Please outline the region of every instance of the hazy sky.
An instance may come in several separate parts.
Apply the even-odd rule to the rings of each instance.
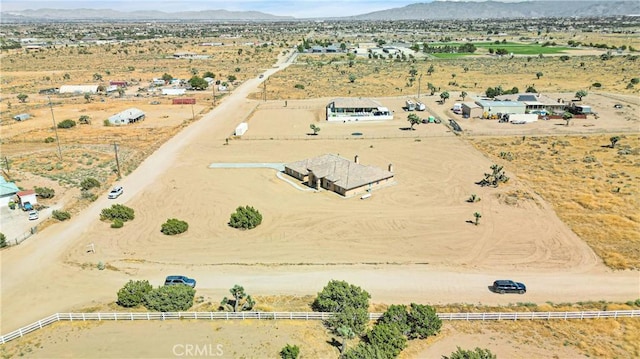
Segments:
[[[64,1],[52,0],[0,0],[0,10],[7,11],[48,8],[63,9],[88,8],[99,9],[111,9],[123,11],[144,10],[157,10],[167,12],[210,10],[246,11],[250,10],[259,11],[275,15],[284,15],[304,18],[358,15],[375,11],[406,6],[407,4],[431,2],[433,0],[299,0],[295,1],[289,0],[152,0],[105,0],[101,1],[91,0],[68,0]],[[499,0],[504,1],[525,1],[523,0]],[[603,1],[615,1],[613,0],[599,0]]]
[[[430,2],[430,0],[346,0],[339,1],[333,0],[299,0],[295,1],[285,0],[188,0],[184,1],[176,0],[114,0],[94,1],[72,0],[63,1],[51,0],[0,0],[0,7],[2,11],[11,11],[29,9],[51,8],[60,9],[88,8],[101,9],[108,8],[121,11],[146,10],[155,10],[169,12],[207,10],[217,10],[222,9],[232,11],[259,11],[275,15],[285,15],[299,17],[347,16],[360,14],[397,7],[402,7],[409,4],[421,2]]]

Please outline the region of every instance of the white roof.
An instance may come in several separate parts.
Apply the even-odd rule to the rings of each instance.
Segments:
[[[62,85],[59,90],[59,93],[97,93],[99,85]]]

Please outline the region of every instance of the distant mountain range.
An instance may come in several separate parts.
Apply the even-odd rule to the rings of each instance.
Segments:
[[[436,1],[428,3],[418,3],[407,6],[346,17],[335,17],[331,19],[360,20],[428,20],[461,19],[533,18],[556,17],[592,17],[626,15],[640,15],[640,1],[560,1],[501,2],[491,1],[482,2],[472,1]],[[227,21],[238,20],[259,21],[297,20],[291,16],[278,16],[256,11],[243,11],[209,10],[167,13],[159,11],[140,11],[124,12],[108,9],[38,9],[7,12],[0,12],[0,22],[30,21],[101,20],[105,21],[166,20],[194,20]]]

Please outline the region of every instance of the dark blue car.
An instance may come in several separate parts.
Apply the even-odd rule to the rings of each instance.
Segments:
[[[164,285],[166,286],[171,285],[187,285],[193,288],[194,288],[196,284],[196,280],[185,276],[177,275],[172,275],[166,277]]]
[[[526,288],[525,284],[519,282],[515,282],[511,280],[495,280],[492,287],[493,292],[502,294],[507,293],[517,293],[522,294],[526,293]]]

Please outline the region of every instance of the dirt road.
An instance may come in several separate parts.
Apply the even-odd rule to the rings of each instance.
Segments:
[[[315,252],[326,263],[331,262],[327,258],[345,253],[307,245],[295,252],[284,240],[279,243],[283,251],[273,264],[261,264],[258,259],[243,260],[234,265],[235,258],[215,259],[205,263],[169,259],[160,261],[128,262],[125,270],[107,271],[90,270],[102,259],[101,252],[88,256],[85,263],[77,263],[78,252],[86,252],[87,246],[97,240],[93,230],[108,226],[98,220],[100,210],[114,203],[146,203],[155,207],[177,206],[186,199],[175,194],[164,197],[151,189],[178,187],[166,174],[180,172],[185,179],[198,174],[207,164],[198,163],[199,168],[184,159],[197,153],[217,151],[211,144],[221,144],[237,125],[248,117],[256,106],[256,102],[246,100],[247,94],[255,90],[262,80],[256,78],[245,82],[212,111],[168,141],[140,165],[138,169],[120,182],[126,192],[116,200],[108,200],[104,195],[71,221],[52,226],[20,245],[0,252],[2,295],[0,299],[2,334],[53,313],[115,300],[116,291],[130,278],[147,278],[159,286],[165,274],[188,274],[198,278],[198,293],[216,300],[228,294],[228,288],[241,282],[254,295],[299,294],[315,294],[331,279],[343,279],[363,287],[371,293],[373,302],[407,302],[438,303],[457,302],[495,304],[505,304],[518,301],[527,302],[595,300],[626,301],[640,297],[640,274],[636,272],[612,272],[604,268],[586,245],[576,242],[557,219],[539,223],[563,227],[559,230],[546,228],[551,234],[560,233],[560,238],[569,238],[570,245],[558,247],[581,252],[578,257],[566,256],[577,260],[570,269],[542,248],[531,248],[532,257],[548,261],[538,266],[529,264],[521,268],[516,264],[507,269],[495,270],[486,265],[475,267],[442,261],[432,264],[371,262],[366,260],[349,264],[297,264],[303,254],[312,259]],[[511,295],[499,296],[489,292],[486,287],[496,278],[512,278],[526,282],[530,291],[525,296]],[[475,247],[476,253],[460,253],[476,261],[491,256],[485,244],[492,238],[486,238]],[[401,242],[375,246],[381,257],[387,251],[401,247]],[[148,233],[157,232],[154,222],[142,219],[132,226],[149,226]],[[266,70],[264,78],[287,66],[282,58],[280,67]],[[250,151],[261,152],[260,144],[243,144]],[[401,204],[406,198],[396,198],[389,192],[383,195]],[[393,219],[391,225],[403,230],[401,221]],[[107,232],[119,241],[122,232]],[[441,193],[437,200],[444,201],[451,193]],[[151,210],[140,215],[161,216]],[[194,188],[200,184],[185,181],[185,185]],[[319,224],[319,229],[332,227],[331,223]],[[341,202],[340,206],[354,206],[354,202]],[[511,226],[515,232],[522,226],[516,223]],[[269,257],[267,243],[267,249],[259,255]],[[352,240],[366,243],[367,237]],[[539,211],[541,219],[550,212]],[[448,163],[439,170],[450,170]],[[488,206],[493,202],[486,200],[482,204]],[[426,243],[421,250],[429,249]],[[478,161],[478,156],[468,160]],[[370,224],[367,229],[376,230]]]

